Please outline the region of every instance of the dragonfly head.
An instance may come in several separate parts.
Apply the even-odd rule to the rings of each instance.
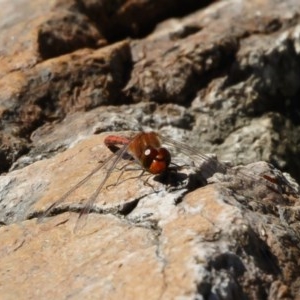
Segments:
[[[167,170],[168,167],[171,161],[171,156],[169,151],[165,148],[158,148],[158,149],[151,147],[147,147],[144,153],[142,161],[143,161],[143,167],[148,171],[153,174],[159,174]]]

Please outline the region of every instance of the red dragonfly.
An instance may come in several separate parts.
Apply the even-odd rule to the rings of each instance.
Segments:
[[[69,190],[60,198],[51,205],[46,210],[39,219],[39,222],[52,213],[53,209],[63,202],[68,196],[85,183],[96,173],[101,169],[109,164],[109,166],[106,174],[99,185],[86,204],[80,213],[79,218],[89,213],[97,197],[114,169],[122,158],[127,155],[134,160],[146,171],[152,174],[160,174],[167,171],[171,162],[171,153],[165,148],[161,147],[161,142],[158,135],[154,132],[140,132],[132,138],[128,138],[124,137],[111,135],[106,137],[104,141],[105,144],[113,153],[94,169],[85,177]]]
[[[166,172],[170,169],[171,159],[171,154],[166,148],[162,147],[162,143],[161,140],[163,139],[165,144],[177,148],[188,156],[191,155],[195,156],[198,162],[208,162],[205,178],[209,178],[216,172],[227,173],[228,167],[220,162],[215,158],[200,153],[182,143],[176,142],[167,138],[161,138],[159,134],[155,132],[140,132],[131,138],[111,135],[106,137],[104,141],[105,144],[113,153],[94,169],[84,178],[68,191],[48,208],[38,220],[43,220],[46,216],[50,215],[54,208],[63,202],[68,196],[85,183],[97,172],[103,167],[108,166],[106,174],[97,188],[80,212],[79,218],[89,213],[93,206],[95,201],[111,174],[122,158],[126,155],[128,156],[141,166],[143,170],[153,174],[162,174]],[[274,190],[274,184],[273,179],[267,176],[258,176],[252,173],[242,173],[243,177],[250,177],[255,179],[264,180],[270,188]]]

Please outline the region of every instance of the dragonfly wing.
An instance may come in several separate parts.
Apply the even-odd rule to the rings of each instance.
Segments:
[[[69,190],[64,194],[56,201],[48,207],[44,213],[39,217],[38,218],[38,223],[41,223],[46,217],[50,215],[52,211],[62,203],[76,190],[84,184],[96,173],[101,169],[105,167],[110,160],[112,159],[115,154],[113,152],[109,157],[105,159],[105,161],[100,164],[96,167],[85,177]]]
[[[207,156],[183,143],[176,141],[172,140],[171,138],[161,137],[162,140],[165,144],[170,145],[176,148],[182,152],[193,157],[196,163],[203,164],[203,167],[201,167],[200,171],[204,178],[210,178],[214,173],[219,172],[224,174],[229,172],[230,168],[224,164],[218,161],[216,158]],[[272,180],[268,175],[261,174],[257,174],[253,171],[248,169],[242,169],[244,170],[239,170],[235,174],[239,179],[244,180],[250,180],[258,182],[263,184],[270,189],[277,192],[277,193],[281,193],[281,188],[276,182],[276,180]],[[290,193],[295,193],[295,189],[288,183],[288,187],[292,192]],[[204,171],[207,174],[203,174]]]
[[[162,137],[162,140],[164,144],[169,145],[187,156],[200,167],[201,172],[206,179],[210,177],[215,173],[218,172],[222,173],[226,173],[228,169],[228,167],[220,162],[218,160],[216,157],[211,157],[204,154],[193,148],[192,148],[185,144],[181,142],[176,141],[166,137]]]
[[[94,204],[94,203],[105,184],[109,177],[110,177],[111,173],[123,157],[126,152],[127,154],[128,146],[130,145],[125,145],[115,153],[112,155],[116,157],[115,158],[110,160],[110,164],[106,174],[105,176],[95,191],[91,196],[83,208],[80,212],[75,228],[75,232],[81,228],[85,226],[86,220],[87,215],[89,214]]]

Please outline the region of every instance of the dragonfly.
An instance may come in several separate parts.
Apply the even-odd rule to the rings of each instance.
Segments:
[[[44,213],[38,219],[39,222],[45,219],[57,207],[71,195],[76,190],[85,183],[102,168],[106,167],[106,173],[94,192],[80,211],[78,219],[88,215],[92,209],[97,198],[113,171],[117,166],[119,162],[127,156],[141,167],[143,171],[155,175],[164,174],[170,170],[172,163],[172,157],[170,152],[163,144],[177,149],[181,152],[188,156],[193,156],[197,162],[204,163],[205,167],[201,168],[207,173],[204,177],[209,179],[215,172],[226,173],[230,167],[218,161],[217,157],[212,157],[201,153],[181,142],[175,141],[167,137],[163,137],[158,133],[154,131],[149,132],[140,132],[134,133],[132,137],[127,137],[116,135],[109,135],[105,138],[104,143],[112,152],[102,163],[98,165],[85,177],[76,184],[56,201],[48,207]],[[274,190],[274,180],[266,175],[261,176],[251,173],[240,171],[243,178],[248,177],[255,179],[263,180],[267,186]]]

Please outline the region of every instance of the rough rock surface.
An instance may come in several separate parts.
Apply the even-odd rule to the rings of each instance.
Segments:
[[[1,251],[0,290],[1,299],[234,299],[300,299],[300,273],[299,268],[300,246],[299,187],[286,171],[300,181],[300,105],[300,4],[298,0],[277,1],[273,0],[245,1],[234,0],[210,1],[130,0],[122,1],[58,0],[54,1],[2,0],[0,16],[0,142],[0,221]],[[118,170],[113,171],[89,213],[78,220],[79,213],[106,175],[110,165],[103,166],[83,185],[70,194],[44,218],[42,213],[111,154],[102,141],[111,130],[126,135],[141,129],[157,130],[163,135],[182,142],[190,147],[169,146],[175,163],[183,167],[164,176],[141,174],[141,167],[122,159]],[[248,165],[230,168],[220,164],[212,157],[202,156],[201,152],[216,153],[219,157],[236,165],[242,163]]]
[[[1,263],[2,267],[0,292],[6,298],[39,298],[46,294],[50,297],[99,298],[130,299],[145,297],[152,299],[171,299],[182,296],[192,298],[199,294],[206,298],[226,295],[231,299],[242,299],[246,297],[262,299],[270,295],[271,299],[283,299],[299,292],[299,281],[290,281],[300,276],[298,266],[294,263],[299,255],[299,223],[297,218],[300,200],[297,196],[279,189],[279,184],[283,189],[289,187],[279,182],[284,179],[280,173],[273,175],[267,164],[258,163],[233,173],[216,177],[211,184],[189,193],[189,183],[171,187],[152,180],[153,176],[139,177],[140,170],[126,171],[118,181],[120,171],[114,172],[99,196],[92,213],[84,220],[84,224],[77,231],[78,214],[64,212],[78,210],[80,203],[86,201],[97,187],[108,170],[102,169],[85,185],[77,190],[52,212],[54,216],[37,224],[35,218],[29,221],[20,221],[39,215],[75,183],[91,171],[99,161],[103,161],[110,153],[103,143],[104,134],[83,140],[70,149],[50,158],[39,161],[21,169],[13,171],[1,178],[1,219],[9,225],[1,227],[2,245]],[[258,179],[253,176],[266,175],[278,180],[274,190],[267,186],[263,178]],[[51,292],[53,286],[59,287]],[[18,289],[13,288],[18,283]]]

